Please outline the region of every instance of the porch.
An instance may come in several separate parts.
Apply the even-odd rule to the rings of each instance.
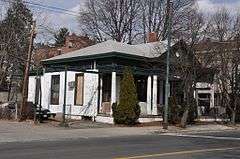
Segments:
[[[135,85],[136,87],[139,104],[141,112],[139,122],[145,123],[144,122],[162,121],[162,112],[164,105],[164,97],[165,99],[164,90],[165,92],[164,82],[159,76],[155,75],[144,75],[134,74]],[[112,103],[119,103],[120,93],[120,85],[122,74],[115,72],[110,73],[99,74],[99,82],[98,93],[99,91],[98,100],[98,108],[97,115],[94,121],[108,123],[113,123],[112,113]]]

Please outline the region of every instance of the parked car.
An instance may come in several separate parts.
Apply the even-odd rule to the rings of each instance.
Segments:
[[[34,118],[34,114],[36,113],[36,119],[40,121],[41,123],[43,120],[47,120],[51,117],[55,118],[56,117],[56,113],[52,113],[49,109],[41,108],[40,105],[37,105],[31,102],[28,102],[27,113],[29,118],[32,119]]]
[[[51,117],[55,118],[56,117],[56,113],[51,113],[49,109],[41,108],[40,110],[40,107],[37,107],[36,112],[36,118],[40,120],[40,121],[47,120]]]

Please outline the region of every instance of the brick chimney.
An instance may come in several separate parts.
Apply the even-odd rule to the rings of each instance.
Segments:
[[[74,44],[75,43],[79,41],[79,35],[78,37],[75,33],[71,33],[73,34],[66,36],[65,45],[65,47],[70,48],[72,48]]]
[[[67,48],[70,42],[71,38],[71,37],[69,34],[68,37],[67,35],[65,41],[65,45]]]
[[[157,36],[158,35],[154,32],[150,32],[148,35],[147,42],[150,43],[158,41]]]
[[[62,49],[57,49],[57,55],[61,55],[62,53]]]

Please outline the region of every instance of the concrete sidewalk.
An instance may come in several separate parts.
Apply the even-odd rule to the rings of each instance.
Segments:
[[[96,128],[82,128],[78,129],[74,128],[64,128],[50,125],[46,124],[35,125],[31,122],[21,122],[23,123],[16,122],[4,121],[0,121],[0,143],[9,142],[16,142],[41,141],[52,141],[83,138],[94,138],[109,137],[128,136],[149,135],[154,134],[174,132],[180,132],[178,133],[198,131],[196,132],[219,131],[232,130],[236,129],[231,127],[220,125],[198,125],[189,127],[186,129],[182,129],[170,126],[168,131],[164,130],[159,126],[137,127],[126,127],[104,126]]]
[[[124,136],[139,135],[146,135],[151,134],[160,129],[157,127],[114,127],[92,128],[79,129],[71,128],[66,128],[51,126],[47,126],[43,124],[37,125],[35,125],[31,122],[16,122],[0,121],[0,143],[7,142],[19,142],[36,141],[40,140],[42,141],[46,141],[53,140],[51,141],[67,139],[87,138],[110,137]]]

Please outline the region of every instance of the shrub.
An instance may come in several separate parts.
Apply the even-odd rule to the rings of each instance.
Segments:
[[[191,102],[189,108],[188,121],[187,119],[188,124],[193,124],[194,123],[196,118],[197,118],[197,103],[195,99],[193,98],[192,97]]]
[[[183,108],[179,105],[178,104],[176,98],[177,97],[172,96],[170,97],[169,98],[169,123],[172,124],[179,124],[181,119],[182,109]]]
[[[194,99],[192,99],[190,104],[189,107],[186,103],[186,101],[181,103],[178,103],[176,99],[176,97],[172,96],[170,97],[169,98],[169,108],[168,110],[169,116],[168,120],[170,124],[180,124],[182,119],[184,116],[184,112],[187,111],[188,111],[187,115],[186,124],[190,124],[194,123],[194,122],[197,117],[197,109],[196,100]]]
[[[121,81],[120,92],[120,97],[118,106],[115,102],[112,106],[113,110],[113,116],[115,124],[133,125],[136,124],[140,114],[140,108],[138,104],[136,88],[134,83],[134,79],[130,68],[127,67],[124,69],[123,78]]]
[[[8,107],[2,107],[4,108],[0,108],[0,119],[9,120],[15,119],[14,118],[15,112],[14,112]]]

